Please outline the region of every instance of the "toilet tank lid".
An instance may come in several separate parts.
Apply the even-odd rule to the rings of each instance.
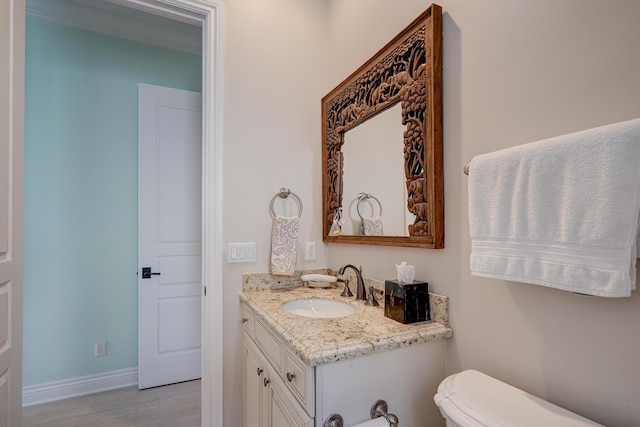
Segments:
[[[434,398],[435,403],[440,409],[443,416],[461,426],[468,427],[488,426],[495,427],[534,427],[545,426],[570,427],[603,426],[505,383],[475,370],[467,370],[448,377],[442,381]]]

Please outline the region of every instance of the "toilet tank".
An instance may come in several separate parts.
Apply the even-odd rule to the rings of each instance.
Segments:
[[[434,399],[447,423],[447,427],[477,427],[481,426],[500,427],[538,427],[543,426],[566,427],[584,427],[603,426],[583,417],[475,370],[467,370],[448,377],[440,383]]]

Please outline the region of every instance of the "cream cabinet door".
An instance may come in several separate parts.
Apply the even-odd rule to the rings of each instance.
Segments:
[[[263,387],[264,371],[265,363],[255,352],[245,345],[243,350],[244,358],[243,381],[243,427],[261,427],[263,423],[261,423]]]
[[[313,427],[314,418],[310,417],[286,388],[277,372],[258,348],[253,341],[245,336],[243,352],[244,363],[243,376],[243,427]]]
[[[294,409],[297,402],[288,397],[284,390],[277,382],[272,381],[265,389],[266,395],[265,401],[266,405],[267,422],[265,427],[313,427],[313,419],[308,416],[304,413],[298,412]]]

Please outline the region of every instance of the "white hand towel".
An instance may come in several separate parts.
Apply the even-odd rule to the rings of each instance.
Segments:
[[[626,297],[636,286],[636,248],[640,207],[640,118],[519,146],[475,157],[470,164],[469,179],[469,213],[472,248],[470,262],[473,275],[547,286],[574,292],[607,297]]]
[[[383,224],[381,215],[375,217],[362,217],[362,229],[363,235],[370,236],[383,236]]]
[[[274,275],[281,275],[290,276],[294,274],[296,263],[296,253],[299,225],[299,216],[290,217],[276,216],[272,227],[271,272]]]

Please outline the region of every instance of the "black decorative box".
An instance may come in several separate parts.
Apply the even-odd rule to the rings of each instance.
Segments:
[[[387,280],[385,283],[385,307],[384,305],[385,316],[404,324],[412,323],[430,320],[430,307],[429,300],[428,283],[415,281],[406,284],[395,281]]]

